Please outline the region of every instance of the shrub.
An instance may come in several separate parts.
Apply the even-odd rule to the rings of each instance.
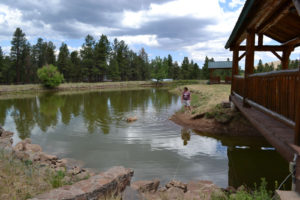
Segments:
[[[64,80],[63,75],[58,72],[57,67],[56,67],[53,65],[49,65],[45,66],[41,67],[43,68],[38,69],[37,73],[38,77],[44,86],[48,88],[54,88],[56,87]]]

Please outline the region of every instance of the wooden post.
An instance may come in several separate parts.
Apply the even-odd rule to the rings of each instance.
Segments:
[[[288,69],[289,63],[289,59],[291,52],[291,50],[289,49],[285,49],[287,50],[284,50],[282,54],[282,59],[281,61],[282,65],[282,69],[284,70]]]
[[[263,46],[263,34],[259,34],[258,37],[258,46]]]
[[[298,80],[297,78],[296,88],[297,86],[296,91],[297,91],[296,94],[297,95],[296,98],[296,112],[295,129],[295,136],[294,141],[296,145],[300,146],[300,67],[299,65]]]
[[[248,30],[247,33],[246,49],[245,68],[245,85],[244,92],[243,105],[246,106],[247,106],[246,101],[245,101],[248,95],[249,81],[249,80],[248,76],[254,72],[254,58],[255,40],[255,31],[253,30]]]
[[[233,94],[234,82],[234,76],[237,75],[238,75],[239,71],[238,65],[239,61],[239,51],[237,47],[235,47],[233,51],[232,67],[232,77],[231,84],[232,82],[231,87],[231,94]]]

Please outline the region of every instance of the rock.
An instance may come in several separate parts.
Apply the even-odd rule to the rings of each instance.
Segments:
[[[0,141],[0,147],[1,149],[10,148],[11,150],[12,146],[12,138],[6,137],[5,138],[1,138]]]
[[[152,192],[156,192],[160,183],[161,182],[157,179],[155,179],[151,181],[137,181],[132,183],[131,186],[131,187],[139,192],[143,193]]]
[[[167,188],[166,187],[162,187],[158,189],[158,192],[163,192],[167,191]]]
[[[66,167],[67,163],[67,160],[63,159],[59,159],[61,160],[57,160],[55,164],[57,167]]]
[[[39,157],[40,155],[40,160],[43,161],[48,161],[57,160],[58,159],[57,156],[47,154],[43,152],[40,152]]]
[[[42,151],[42,149],[40,145],[36,144],[25,143],[25,151],[40,152]]]
[[[186,192],[187,190],[187,184],[181,182],[179,181],[174,180],[170,181],[169,183],[167,183],[165,187],[168,189],[172,187],[175,187],[180,189],[184,191],[182,192]]]
[[[120,199],[125,200],[136,200],[145,199],[143,198],[142,198],[138,191],[137,191],[131,187],[126,187],[125,191],[122,194],[122,198]]]
[[[6,131],[2,130],[1,137],[9,137],[13,136],[14,133],[9,131]]]
[[[133,117],[129,117],[127,118],[127,122],[132,122],[137,121],[137,117],[135,116]]]
[[[219,188],[210,181],[205,181],[201,180],[203,181],[190,181],[187,185],[187,190],[189,190],[185,193],[184,194],[184,199],[198,199],[209,200],[211,196],[211,194],[216,193],[222,193],[221,189]]]
[[[79,167],[75,166],[72,170],[70,170],[72,175],[76,175],[80,173],[81,173],[82,169]]]
[[[29,138],[25,138],[27,139],[23,140],[16,144],[14,148],[13,147],[14,151],[25,151],[26,149],[26,144],[31,144],[31,139]]]
[[[90,176],[89,172],[85,171],[80,173],[79,173],[75,176],[75,180],[79,180],[88,179]]]
[[[1,138],[3,131],[4,133],[4,130],[0,125],[0,136]]]
[[[23,161],[24,161],[28,160],[30,156],[29,155],[29,154],[23,151],[15,151],[14,154],[17,158]]]
[[[172,187],[166,191],[167,199],[170,200],[178,200],[183,199],[184,195],[184,191],[181,189],[177,187]]]
[[[46,193],[37,196],[30,200],[36,200],[57,199],[78,199],[82,200],[95,199],[109,197],[120,194],[126,187],[130,182],[134,172],[130,169],[126,169],[123,167],[114,167],[105,172],[101,173],[86,180],[83,180],[71,185],[64,186],[60,188],[54,189]]]

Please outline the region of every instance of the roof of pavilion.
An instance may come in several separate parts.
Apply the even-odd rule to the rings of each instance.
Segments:
[[[300,15],[297,13],[300,13],[299,0],[247,0],[240,15],[234,28],[226,44],[225,48],[230,48],[240,44],[246,37],[248,30],[254,30],[254,32],[258,34],[262,34],[278,42],[282,45],[287,45],[291,46],[296,47],[300,45]]]
[[[211,62],[212,61],[208,62],[208,69],[231,69],[232,67],[232,61],[215,61]]]

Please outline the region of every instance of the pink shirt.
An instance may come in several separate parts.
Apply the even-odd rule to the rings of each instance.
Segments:
[[[184,92],[182,94],[182,99],[185,100],[190,100],[190,92],[188,91]]]

